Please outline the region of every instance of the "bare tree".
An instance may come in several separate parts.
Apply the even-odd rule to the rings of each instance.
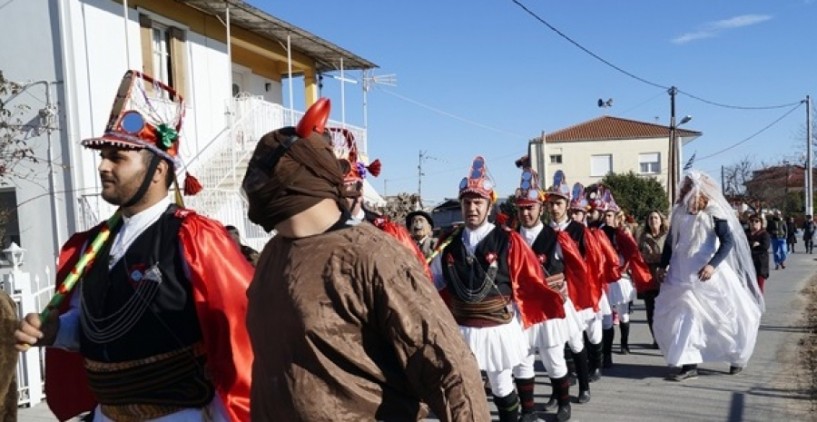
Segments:
[[[722,185],[725,196],[742,197],[746,195],[746,183],[752,179],[755,165],[748,156],[731,165],[723,167],[723,176]]]
[[[421,202],[419,197],[417,194],[401,193],[395,196],[387,198],[387,203],[381,210],[382,213],[387,216],[393,221],[400,223],[404,222],[406,216],[411,212],[419,208]]]
[[[24,90],[25,86],[5,78],[2,71],[0,71],[0,184],[5,185],[18,167],[16,166],[24,161],[36,163],[37,160],[33,153],[33,149],[27,145],[27,139],[31,136],[32,126],[23,122],[23,118],[30,109],[27,105],[17,103],[11,104],[8,100],[14,98]]]

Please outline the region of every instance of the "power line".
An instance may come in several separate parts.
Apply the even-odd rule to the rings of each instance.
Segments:
[[[386,89],[380,88],[381,91],[405,101],[427,109],[439,114],[488,130],[505,135],[509,135],[526,139],[530,137],[523,135],[496,128],[474,121],[470,120],[432,106],[427,105],[418,101],[392,91]]]
[[[669,87],[646,79],[638,76],[614,64],[583,46],[565,34],[529,9],[518,0],[510,0],[517,5],[530,15],[561,37],[578,48],[597,60],[627,76],[648,85],[666,90],[670,89]],[[684,91],[678,90],[678,91],[689,97],[708,104],[720,107],[727,108],[745,110],[761,110],[783,108],[789,107],[795,104],[799,104],[799,102],[794,102],[785,104],[766,106],[740,106],[711,101]]]
[[[699,161],[707,159],[732,149],[752,139],[770,128],[782,120],[790,114],[799,108],[805,101],[801,101],[781,116],[763,128],[744,139],[728,147],[703,157],[696,159]]]

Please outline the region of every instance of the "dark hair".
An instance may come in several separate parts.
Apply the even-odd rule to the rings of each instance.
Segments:
[[[226,225],[224,226],[225,230],[230,231],[238,231],[237,227],[233,225]]]
[[[168,170],[165,177],[165,187],[169,190],[175,179],[174,164],[167,160],[165,160],[168,166]],[[151,161],[156,154],[156,153],[146,148],[145,148],[140,151],[144,165],[148,167],[150,166]]]

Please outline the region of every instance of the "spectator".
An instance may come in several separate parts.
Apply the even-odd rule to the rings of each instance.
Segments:
[[[806,215],[805,220],[803,226],[803,235],[805,251],[810,254],[812,253],[813,249],[813,239],[815,232],[816,225],[811,215]]]
[[[787,242],[788,248],[787,253],[795,253],[795,245],[797,241],[796,234],[797,236],[797,229],[794,217],[788,217],[786,222]]]
[[[758,284],[762,293],[765,281],[769,276],[769,249],[771,241],[768,232],[763,229],[761,219],[759,215],[753,215],[749,217],[749,228],[746,232],[757,277]]]
[[[785,269],[785,262],[787,255],[786,243],[787,235],[787,227],[781,216],[780,211],[775,211],[771,218],[767,218],[767,226],[766,230],[769,234],[771,238],[774,253],[775,267],[776,271],[781,268]]]
[[[647,321],[651,334],[653,333],[653,320],[655,307],[655,299],[658,295],[660,291],[660,283],[663,281],[664,273],[661,269],[660,262],[665,240],[669,229],[667,218],[659,211],[655,210],[648,214],[641,234],[639,237],[639,249],[650,270],[653,280],[649,288],[642,292],[638,293],[639,298],[644,300],[646,311]],[[653,350],[658,348],[654,334],[653,334]]]
[[[239,248],[242,254],[248,262],[250,262],[254,268],[257,264],[258,259],[260,255],[258,251],[249,246],[243,244],[241,241],[240,233],[236,227],[232,225],[226,225],[225,228],[230,236]]]

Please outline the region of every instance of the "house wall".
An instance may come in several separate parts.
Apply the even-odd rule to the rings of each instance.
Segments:
[[[666,187],[668,163],[667,158],[668,140],[664,138],[646,139],[613,140],[597,141],[580,141],[545,143],[543,154],[543,160],[545,169],[544,178],[546,185],[552,184],[553,174],[558,170],[564,171],[568,184],[579,182],[586,186],[600,181],[603,176],[591,176],[591,156],[596,155],[610,154],[612,158],[612,171],[616,173],[625,173],[631,170],[640,175],[639,155],[647,153],[659,153],[660,165],[660,172],[652,174],[643,174],[649,177],[655,177]],[[555,164],[550,162],[550,155],[562,155],[562,164]]]
[[[38,159],[37,164],[23,164],[11,169],[18,177],[3,178],[3,188],[16,191],[17,222],[20,236],[19,243],[26,251],[22,270],[32,273],[32,282],[37,277],[42,281],[51,278],[59,245],[67,239],[74,220],[73,206],[74,196],[71,192],[70,175],[73,170],[72,152],[66,132],[58,130],[49,132],[39,125],[38,112],[46,108],[46,99],[50,96],[51,103],[57,106],[56,128],[66,127],[65,115],[59,107],[67,101],[64,95],[63,59],[58,48],[60,29],[57,23],[60,10],[56,1],[35,0],[5,2],[0,13],[0,26],[6,35],[0,38],[0,68],[6,79],[23,84],[35,82],[7,104],[10,109],[22,104],[30,109],[22,115],[23,123],[32,128],[23,138]],[[53,165],[49,165],[49,156]]]
[[[181,157],[189,161],[227,126],[232,72],[227,54],[226,29],[216,19],[175,2],[155,0],[130,0],[126,25],[121,2],[109,0],[9,1],[0,14],[0,25],[9,36],[0,38],[0,68],[8,79],[19,82],[48,81],[58,118],[54,131],[33,133],[28,140],[40,162],[25,170],[25,177],[16,177],[10,184],[15,187],[17,196],[21,246],[29,250],[24,268],[45,279],[53,278],[55,261],[60,245],[83,224],[84,213],[80,211],[80,200],[86,200],[95,211],[97,221],[109,215],[114,209],[97,195],[100,189],[97,172],[98,154],[81,147],[80,140],[103,134],[115,93],[124,72],[129,68],[142,69],[142,45],[140,37],[139,13],[147,13],[186,30],[185,54],[187,111],[182,132]],[[276,62],[284,50],[278,45],[234,26],[233,37],[244,47],[233,45],[233,61],[247,69],[245,91],[262,96],[268,101],[280,103],[286,90],[281,84],[281,71],[287,65]],[[45,89],[37,84],[15,100],[32,108],[25,120],[36,120],[37,111],[45,107]],[[296,84],[296,97],[303,98],[305,86]],[[303,64],[304,57],[296,54],[294,58]],[[44,158],[53,156],[53,166]]]

